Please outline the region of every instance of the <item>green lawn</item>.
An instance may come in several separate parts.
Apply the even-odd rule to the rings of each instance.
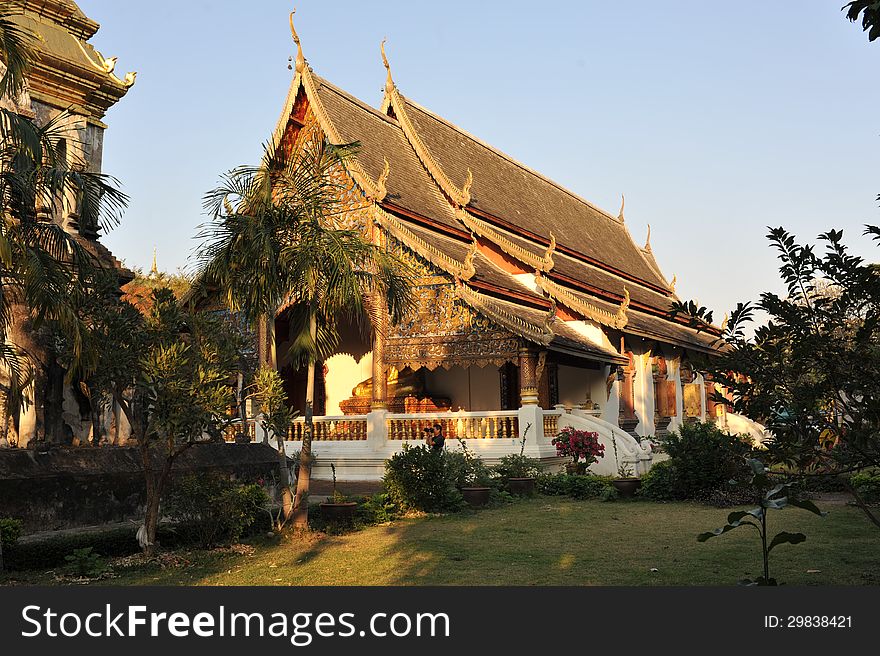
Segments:
[[[682,503],[617,502],[607,503],[542,497],[489,510],[456,516],[409,519],[340,536],[315,535],[278,541],[256,541],[251,555],[222,552],[176,552],[176,562],[130,566],[114,565],[114,576],[99,583],[126,585],[164,584],[203,585],[539,585],[726,585],[761,574],[757,533],[743,528],[701,545],[695,535],[723,524],[729,510]],[[771,575],[788,584],[838,585],[880,584],[880,532],[855,508],[835,504],[825,519],[794,509],[771,514],[772,530],[802,531],[809,537],[805,544],[780,546],[771,556]],[[50,572],[15,575],[5,583],[62,583]]]

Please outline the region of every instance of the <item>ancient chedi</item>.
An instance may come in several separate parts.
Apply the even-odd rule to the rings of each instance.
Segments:
[[[99,24],[86,16],[75,3],[69,0],[21,0],[11,4],[16,12],[12,20],[36,36],[37,59],[32,62],[25,91],[18,98],[0,97],[0,105],[43,125],[54,120],[71,135],[61,145],[69,162],[86,162],[91,171],[101,172],[104,132],[107,127],[102,121],[106,112],[124,96],[135,82],[136,73],[127,73],[121,80],[115,73],[116,57],[106,58],[89,43],[99,29]],[[31,403],[14,422],[9,438],[12,445],[25,446],[35,435],[61,441],[90,439],[89,402],[73,385],[50,386],[45,408]],[[117,270],[121,285],[134,278],[99,240],[99,227],[81,223],[76,198],[69,194],[48,219],[61,225],[106,267]]]
[[[654,435],[690,419],[713,417],[712,384],[693,371],[688,359],[696,352],[710,352],[718,329],[708,325],[703,333],[668,315],[676,281],[663,275],[649,243],[636,245],[626,227],[623,204],[618,215],[607,213],[411,101],[397,88],[383,45],[382,57],[386,72],[384,95],[378,107],[371,107],[315,74],[307,62],[292,20],[291,28],[297,47],[294,77],[272,144],[288,153],[308,148],[325,139],[334,144],[360,143],[356,156],[337,172],[348,211],[337,219],[339,225],[357,229],[374,242],[401,253],[418,269],[418,310],[404,325],[375,325],[369,340],[353,328],[344,337],[340,352],[318,367],[316,414],[353,415],[386,408],[389,412],[508,410],[534,403],[546,409],[561,404],[586,410],[637,435]],[[283,373],[293,406],[302,407],[306,372],[292,368],[286,359],[288,327],[284,311],[260,331],[260,355]]]

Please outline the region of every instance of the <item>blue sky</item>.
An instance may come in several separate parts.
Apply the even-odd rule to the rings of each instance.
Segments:
[[[764,237],[767,225],[783,225],[809,240],[829,227],[842,228],[858,253],[878,259],[860,231],[864,222],[880,223],[876,197],[880,193],[879,44],[869,44],[859,27],[845,20],[838,0],[708,2],[698,1],[560,2],[362,2],[298,0],[297,28],[313,70],[374,106],[380,102],[384,76],[378,45],[384,36],[395,77],[401,92],[614,214],[625,192],[627,223],[636,241],[642,241],[650,222],[654,252],[667,275],[677,274],[679,295],[698,299],[721,314],[733,304],[779,286],[773,254]],[[295,52],[286,20],[292,4],[283,0],[152,1],[78,0],[80,7],[103,26],[92,42],[106,57],[119,56],[117,72],[138,71],[137,83],[107,117],[104,169],[121,179],[133,200],[122,225],[104,240],[130,266],[148,267],[155,245],[161,269],[186,266],[201,215],[201,197],[227,168],[258,161],[261,146],[275,125],[292,77],[286,59]]]

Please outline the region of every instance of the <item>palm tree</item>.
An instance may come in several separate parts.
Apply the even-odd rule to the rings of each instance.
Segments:
[[[197,286],[218,288],[228,307],[254,323],[273,319],[280,311],[287,311],[290,317],[292,343],[290,355],[295,364],[308,366],[305,414],[305,427],[295,499],[290,501],[289,488],[284,501],[286,518],[294,514],[294,527],[306,529],[313,423],[315,363],[331,355],[338,345],[338,327],[342,321],[354,321],[366,329],[368,316],[374,326],[381,325],[380,316],[386,312],[393,321],[399,321],[412,306],[411,271],[399,257],[367,239],[358,229],[335,229],[336,220],[350,210],[339,200],[343,188],[333,175],[353,153],[356,145],[334,146],[324,140],[313,148],[301,148],[286,158],[267,148],[261,167],[240,167],[225,175],[220,185],[205,196],[205,208],[213,220],[201,227]],[[283,435],[276,435],[284,472]]]
[[[42,125],[9,109],[0,108],[0,360],[5,374],[0,389],[3,395],[4,428],[8,428],[9,418],[23,404],[25,387],[33,386],[34,401],[39,408],[45,394],[44,373],[54,362],[36,331],[48,321],[73,338],[76,357],[80,356],[84,326],[77,316],[76,308],[85,291],[84,279],[99,265],[82,243],[52,219],[61,209],[65,197],[75,199],[81,226],[95,230],[115,226],[127,202],[127,196],[117,188],[117,181],[108,176],[88,170],[88,164],[73,155],[66,145],[77,139],[68,114],[63,113]],[[0,84],[0,96],[18,97],[25,87],[25,79],[34,55],[34,35],[15,23],[12,11],[0,9],[0,58],[6,66]]]

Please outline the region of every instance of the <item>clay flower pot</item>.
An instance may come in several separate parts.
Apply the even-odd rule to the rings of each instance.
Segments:
[[[526,496],[533,495],[535,488],[535,478],[531,477],[524,478],[509,478],[507,486],[510,493],[515,495]]]
[[[461,492],[466,502],[472,507],[482,507],[488,504],[490,497],[490,487],[466,487],[461,488]]]
[[[616,479],[611,482],[618,492],[621,498],[632,498],[641,485],[641,480],[637,478],[626,478],[624,479]]]
[[[350,523],[353,521],[354,513],[357,503],[355,502],[342,502],[336,503],[330,502],[320,503],[321,515],[326,519],[328,523]]]

